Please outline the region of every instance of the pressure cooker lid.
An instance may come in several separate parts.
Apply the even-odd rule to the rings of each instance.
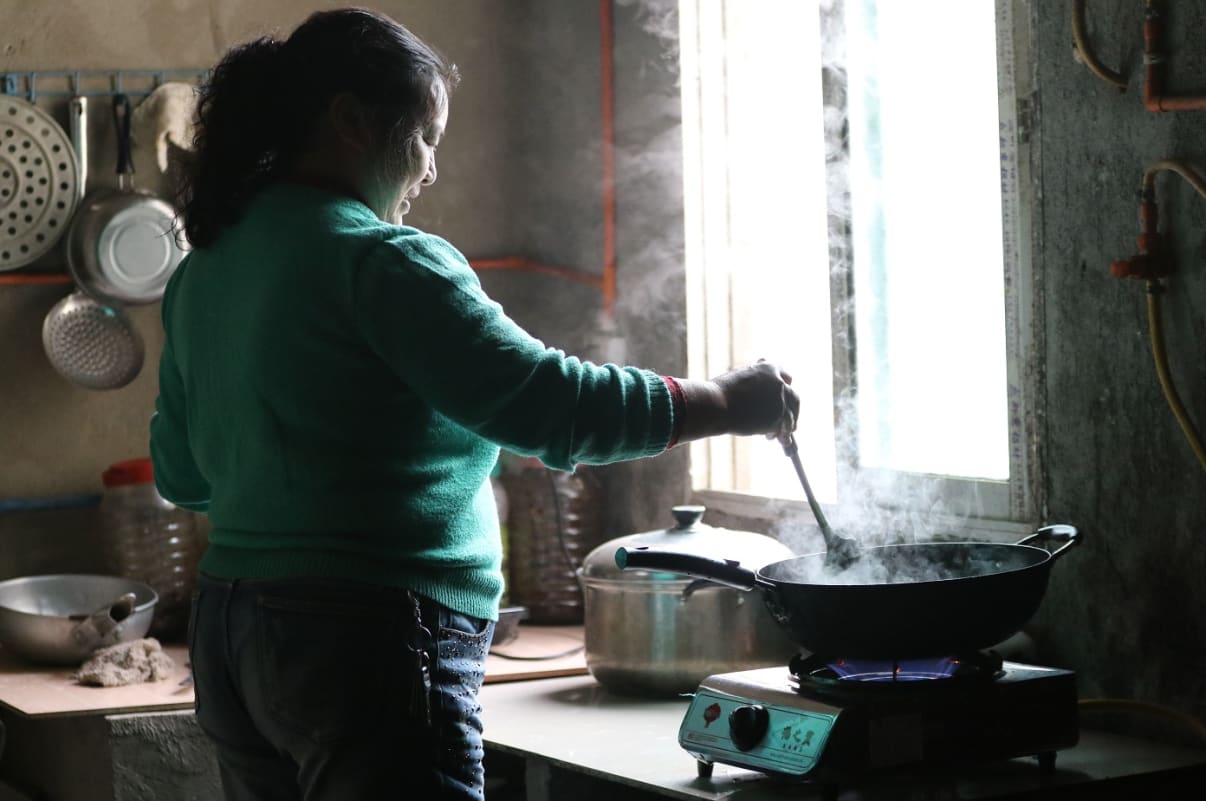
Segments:
[[[583,562],[582,575],[586,578],[639,583],[691,580],[686,576],[658,571],[622,570],[615,564],[615,553],[619,547],[651,547],[678,551],[720,560],[738,560],[745,567],[756,570],[768,564],[790,558],[794,555],[789,548],[771,537],[759,533],[715,527],[702,523],[705,506],[685,505],[671,508],[677,524],[670,528],[629,535],[610,540],[591,551]]]

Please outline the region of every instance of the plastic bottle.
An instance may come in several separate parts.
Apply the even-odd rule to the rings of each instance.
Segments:
[[[149,635],[179,641],[186,633],[192,594],[195,585],[201,549],[197,529],[197,515],[174,505],[162,498],[155,489],[151,459],[139,458],[113,464],[102,475],[105,490],[99,507],[104,551],[108,570],[114,574],[140,581],[152,587],[159,596]]]

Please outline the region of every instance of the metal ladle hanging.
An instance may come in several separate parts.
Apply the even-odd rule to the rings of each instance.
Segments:
[[[825,569],[829,571],[846,569],[861,557],[861,547],[856,540],[836,534],[829,524],[810,486],[800,458],[794,435],[789,431],[778,437],[785,453],[791,460],[799,480],[805,492],[809,506],[820,529],[825,542],[827,551],[824,562]]]

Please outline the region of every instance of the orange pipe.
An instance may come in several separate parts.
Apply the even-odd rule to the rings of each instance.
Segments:
[[[1148,0],[1143,30],[1145,73],[1144,102],[1147,110],[1155,112],[1164,112],[1206,109],[1206,97],[1200,96],[1167,97],[1162,94],[1164,87],[1164,69],[1165,61],[1162,46],[1164,31],[1162,11],[1158,0]]]
[[[533,272],[563,278],[600,289],[602,293],[602,309],[604,317],[611,318],[617,300],[616,253],[616,210],[614,132],[614,64],[613,49],[614,35],[612,0],[600,0],[602,146],[603,188],[603,267],[601,276],[589,274],[567,268],[539,263],[520,256],[470,260],[470,266],[476,270],[505,269]]]
[[[1119,278],[1135,278],[1153,281],[1165,278],[1172,274],[1174,265],[1169,254],[1165,252],[1164,241],[1159,229],[1159,219],[1155,184],[1157,175],[1165,171],[1174,172],[1187,181],[1199,195],[1206,198],[1206,179],[1196,166],[1177,159],[1163,159],[1150,164],[1144,171],[1140,192],[1138,253],[1128,259],[1118,259],[1111,264],[1111,274]]]
[[[470,260],[470,266],[476,270],[506,269],[543,274],[562,278],[597,288],[602,288],[603,280],[598,276],[567,268],[535,262],[523,257],[509,257],[490,259],[478,259]]]
[[[72,282],[71,277],[65,274],[24,274],[22,275],[0,275],[0,285],[35,285],[58,284],[68,284]]]
[[[470,260],[470,266],[476,270],[509,269],[538,273],[566,279],[601,289],[604,316],[613,316],[617,297],[615,157],[614,148],[614,32],[612,0],[600,0],[600,30],[603,196],[603,268],[601,277],[562,267],[540,263],[518,256],[491,259]],[[6,276],[0,275],[0,285],[70,283],[70,277],[65,275],[28,275]]]

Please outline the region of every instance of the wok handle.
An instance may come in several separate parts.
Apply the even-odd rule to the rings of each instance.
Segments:
[[[88,99],[84,96],[73,96],[70,101],[69,110],[70,136],[79,167],[79,173],[77,191],[77,200],[82,200],[86,192],[88,168],[87,117],[87,109]]]
[[[1039,529],[1015,543],[1017,545],[1027,545],[1039,540],[1063,540],[1064,544],[1055,550],[1050,552],[1052,561],[1070,548],[1080,542],[1081,536],[1077,528],[1066,524],[1052,524]]]
[[[756,576],[755,572],[744,567],[734,560],[719,560],[688,553],[642,547],[619,547],[615,556],[616,565],[622,569],[650,569],[683,574],[707,580],[744,591],[750,591],[764,583]]]

